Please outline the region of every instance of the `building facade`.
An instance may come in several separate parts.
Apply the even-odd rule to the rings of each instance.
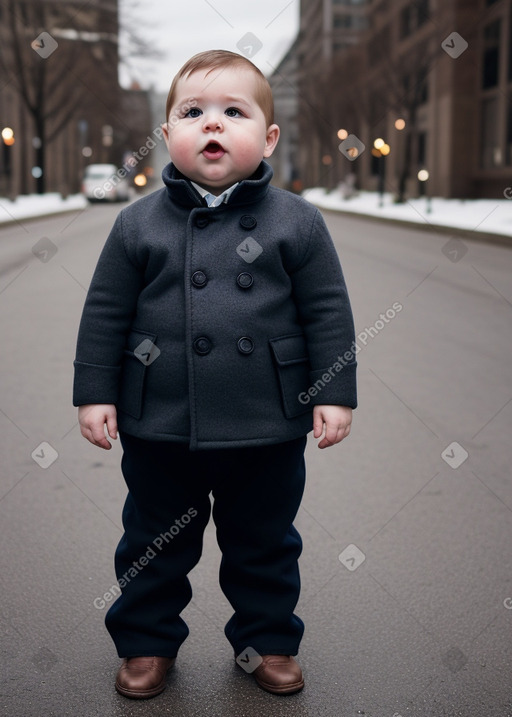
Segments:
[[[127,151],[142,145],[149,114],[140,106],[148,101],[140,92],[131,93],[142,119],[140,128],[125,109],[129,101],[118,82],[118,42],[119,30],[117,1],[90,0],[87,4],[77,0],[6,0],[0,7],[0,68],[3,80],[0,84],[0,196],[13,197],[38,191],[56,191],[65,195],[79,191],[85,165],[93,163],[111,163],[120,165]]]
[[[300,34],[295,44],[298,65],[297,82],[298,171],[305,186],[333,187],[351,175],[361,188],[373,190],[384,187],[401,199],[423,192],[446,197],[502,197],[512,173],[512,0],[373,0],[369,2],[345,0],[304,0],[301,4]],[[356,136],[359,149],[341,146],[346,137]],[[387,146],[385,155],[373,146],[381,140]]]

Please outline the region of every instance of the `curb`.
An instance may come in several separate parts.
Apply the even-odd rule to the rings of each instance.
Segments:
[[[342,209],[326,208],[314,202],[310,202],[323,212],[345,215],[353,218],[382,223],[387,223],[396,226],[404,227],[428,232],[443,233],[469,240],[476,240],[509,247],[512,247],[512,236],[497,233],[480,231],[448,226],[440,224],[417,222],[373,215],[369,215]]]
[[[15,218],[0,222],[0,232],[3,227],[11,227],[16,224],[23,224],[32,221],[41,220],[75,212],[84,212],[88,207],[86,206],[81,208],[74,208],[58,210],[48,213],[19,218]]]

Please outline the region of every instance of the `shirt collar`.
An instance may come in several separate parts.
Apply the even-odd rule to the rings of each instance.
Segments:
[[[203,198],[209,194],[215,198],[213,202],[209,203],[211,207],[217,206],[223,203],[227,203],[232,193],[239,183],[237,182],[232,185],[226,190],[219,195],[215,195],[202,187],[198,184],[190,180],[192,185],[198,192]]]
[[[248,178],[240,181],[233,190],[229,202],[230,206],[239,206],[256,203],[262,200],[268,191],[273,172],[269,164],[262,160],[256,171]],[[192,185],[191,181],[176,169],[172,162],[165,166],[162,172],[162,178],[170,200],[190,209],[204,207],[204,201],[198,190]]]

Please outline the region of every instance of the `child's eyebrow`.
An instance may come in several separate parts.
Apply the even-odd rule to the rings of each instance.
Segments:
[[[251,107],[251,102],[247,99],[238,96],[230,95],[225,95],[220,98],[221,102],[226,103],[231,103],[240,105],[244,105],[247,107]],[[211,99],[200,94],[194,97],[197,106]],[[187,97],[187,100],[182,101],[178,100],[175,104],[176,107],[184,106],[188,102],[190,102],[190,97]]]
[[[228,102],[232,102],[236,104],[241,104],[250,105],[250,102],[246,99],[235,96],[233,96],[229,95],[224,98]]]

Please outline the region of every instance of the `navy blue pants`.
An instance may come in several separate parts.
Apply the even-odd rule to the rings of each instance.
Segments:
[[[144,440],[123,433],[120,437],[123,448],[122,471],[129,490],[123,511],[124,534],[115,554],[116,575],[122,592],[107,614],[105,621],[120,657],[141,656],[175,656],[190,631],[180,615],[193,596],[187,575],[200,560],[204,531],[211,513],[210,492],[213,497],[213,516],[222,557],[219,575],[220,586],[235,612],[225,627],[225,634],[237,654],[250,646],[260,654],[297,654],[305,625],[294,613],[300,590],[298,560],[303,543],[293,524],[303,494],[305,479],[304,453],[306,436],[275,445],[198,451],[191,452],[186,444]]]

